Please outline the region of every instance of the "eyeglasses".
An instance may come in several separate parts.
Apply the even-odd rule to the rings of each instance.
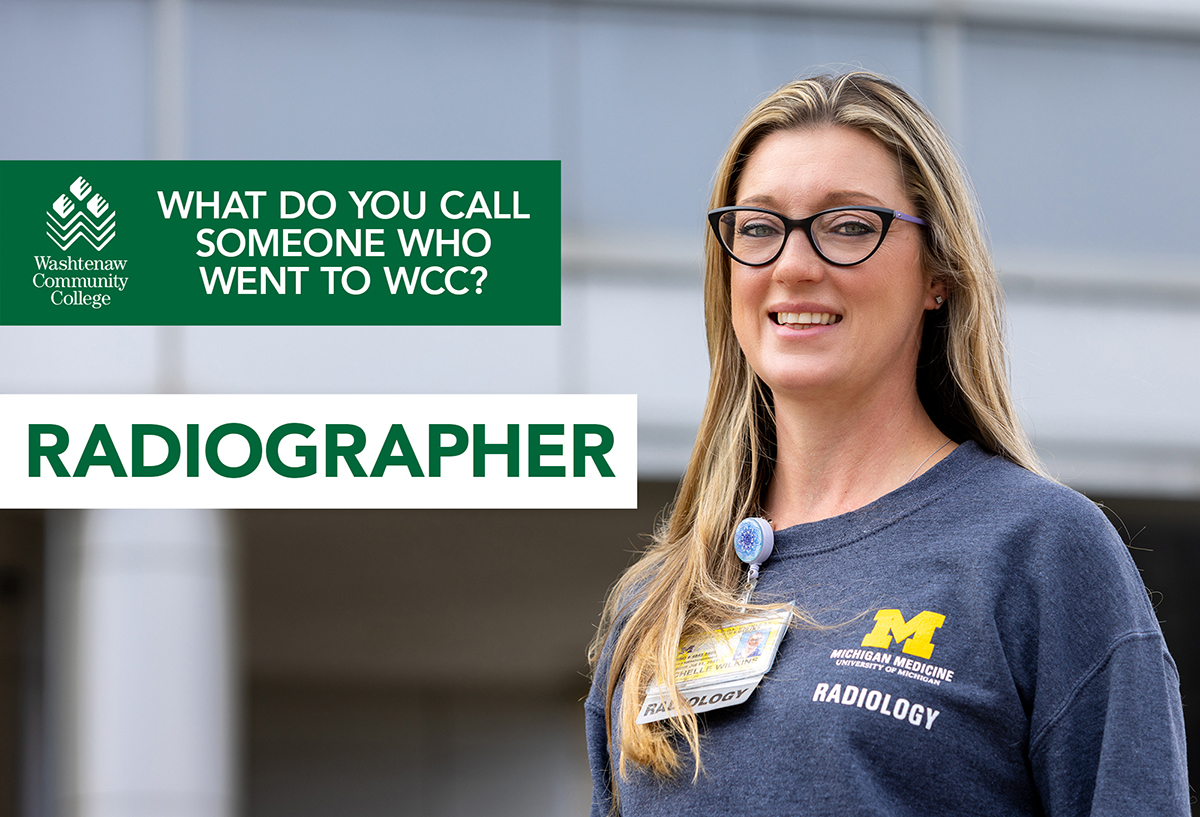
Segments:
[[[803,230],[817,254],[828,263],[837,266],[853,266],[864,262],[879,249],[894,219],[926,226],[925,220],[890,209],[878,207],[840,207],[822,211],[804,219],[790,219],[774,211],[753,207],[730,206],[711,210],[708,215],[711,226],[722,247],[733,259],[746,266],[763,266],[771,263],[779,257],[793,229]]]

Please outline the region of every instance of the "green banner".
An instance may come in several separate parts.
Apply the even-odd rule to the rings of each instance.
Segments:
[[[561,317],[561,203],[559,161],[0,161],[0,325],[558,325]]]

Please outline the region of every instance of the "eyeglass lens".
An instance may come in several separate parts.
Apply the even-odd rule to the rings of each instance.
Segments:
[[[865,259],[873,253],[880,243],[884,234],[884,218],[878,213],[867,210],[838,210],[818,215],[811,225],[810,235],[820,254],[830,261],[839,264],[855,264]],[[720,219],[720,237],[726,249],[736,260],[748,265],[764,264],[772,260],[779,252],[787,234],[785,224],[776,215],[754,210],[735,210],[723,214]]]

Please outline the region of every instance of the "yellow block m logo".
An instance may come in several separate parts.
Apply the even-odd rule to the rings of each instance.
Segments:
[[[902,652],[930,660],[935,645],[931,641],[934,631],[942,626],[946,616],[925,610],[906,622],[899,609],[880,609],[875,616],[875,628],[862,639],[861,646],[888,650],[894,637],[897,643],[904,641]]]

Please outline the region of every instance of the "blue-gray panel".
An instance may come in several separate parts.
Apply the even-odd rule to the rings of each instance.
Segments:
[[[190,327],[183,336],[183,378],[189,390],[203,392],[281,393],[539,393],[560,391],[560,352],[563,330],[558,327],[462,326],[380,327]]]
[[[556,159],[551,142],[551,43],[554,24],[547,7],[494,3],[331,3],[288,5],[269,3],[198,2],[191,6],[191,71],[193,154],[199,159]]]
[[[882,22],[860,19],[810,18],[771,14],[763,23],[756,55],[760,63],[762,77],[769,89],[794,79],[818,73],[837,73],[860,69],[870,70],[896,79],[908,90],[919,97],[924,94],[927,70],[925,58],[925,26],[916,23]]]
[[[643,234],[657,230],[702,232],[713,171],[738,123],[755,103],[786,81],[816,70],[837,70],[858,65],[894,73],[911,86],[921,77],[921,28],[911,25],[857,24],[783,14],[613,9],[592,9],[580,15],[581,153],[577,218],[589,228],[604,230],[630,229]]]
[[[581,17],[580,45],[581,151],[579,220],[591,230],[629,229],[640,235],[686,230],[702,237],[712,172],[740,118],[764,90],[754,58],[757,18],[706,13],[593,9]]]
[[[69,393],[73,392],[128,393],[149,392],[155,389],[156,366],[159,362],[161,337],[156,327],[134,326],[2,326],[0,332],[0,393]]]
[[[966,154],[997,249],[1162,255],[1197,254],[1196,226],[1200,221],[1200,165],[1197,136],[1200,131],[1200,43],[1125,37],[1035,33],[1027,31],[977,30],[967,35],[965,91]]]
[[[149,157],[150,120],[150,3],[112,0],[11,0],[0,4],[0,116],[0,159],[137,159]]]

